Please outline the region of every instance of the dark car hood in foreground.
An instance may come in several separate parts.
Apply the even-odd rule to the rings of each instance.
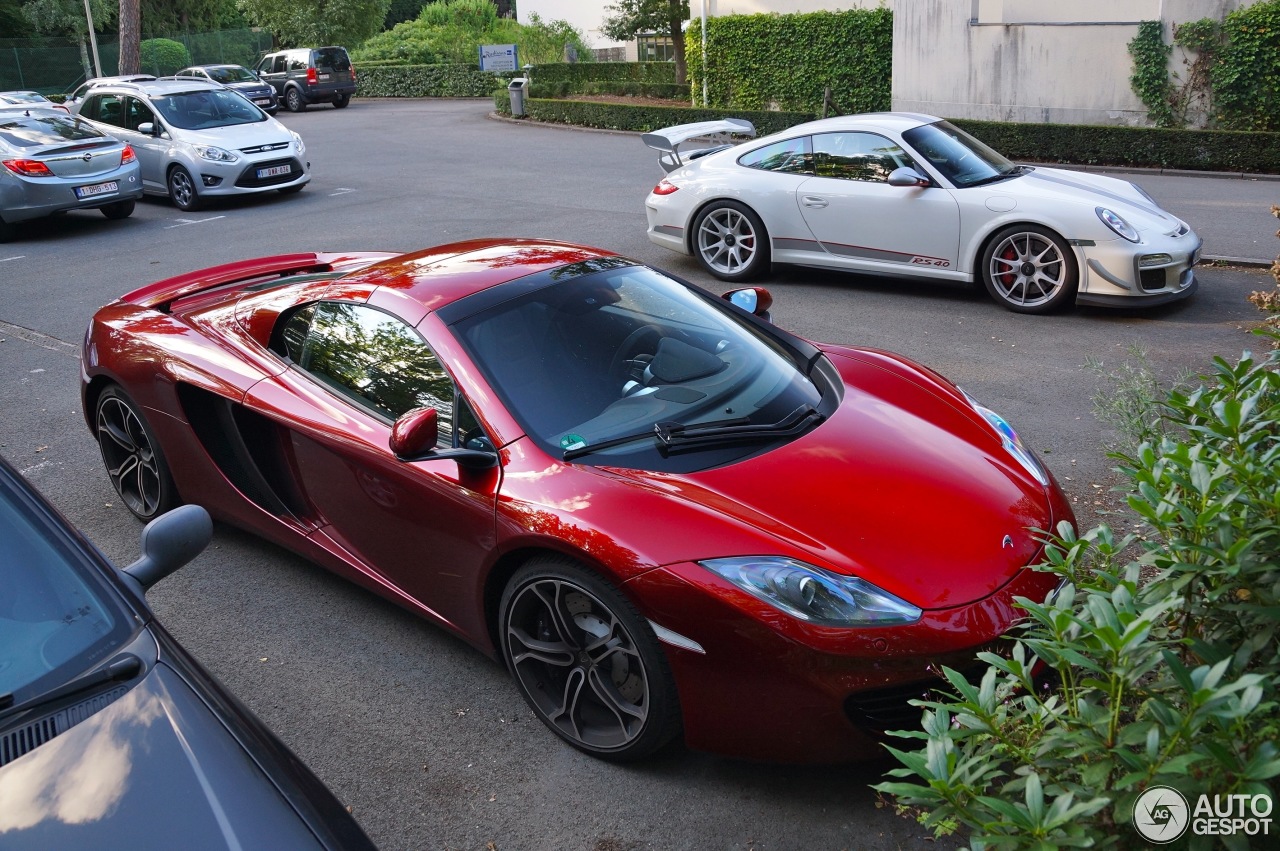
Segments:
[[[816,564],[865,579],[923,609],[940,609],[964,605],[994,593],[1032,560],[1040,548],[1032,529],[1051,529],[1056,520],[1048,493],[1003,450],[995,434],[955,392],[926,371],[878,352],[835,349],[833,360],[846,382],[846,396],[833,416],[808,434],[750,460],[699,473],[680,475],[616,469],[609,472],[688,504],[757,538],[739,540],[738,546],[757,546],[756,552],[681,552],[682,559],[797,552]]]
[[[78,725],[0,769],[0,847],[39,849],[113,848],[144,849],[301,849],[321,847],[319,841],[247,754],[177,673],[159,663],[127,694]]]

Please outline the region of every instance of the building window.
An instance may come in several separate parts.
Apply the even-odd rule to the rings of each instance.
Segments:
[[[672,38],[668,36],[650,35],[637,36],[637,45],[638,61],[674,61],[674,48]]]

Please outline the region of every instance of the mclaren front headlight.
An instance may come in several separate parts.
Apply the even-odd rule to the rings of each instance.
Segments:
[[[921,617],[923,610],[860,578],[837,574],[792,558],[777,556],[743,556],[703,560],[699,564],[757,598],[803,621],[817,625],[837,627],[870,627],[912,623]]]

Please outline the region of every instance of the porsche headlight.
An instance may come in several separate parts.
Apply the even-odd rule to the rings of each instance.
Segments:
[[[1139,242],[1139,236],[1135,228],[1122,217],[1110,209],[1098,206],[1095,211],[1101,221],[1111,230],[1123,238],[1131,242]]]
[[[202,158],[213,162],[232,163],[236,162],[239,158],[236,154],[215,146],[208,146],[198,145],[194,147],[197,154]]]
[[[1025,447],[1011,425],[1000,415],[976,402],[968,393],[961,388],[961,392],[969,403],[992,427],[1000,438],[1003,448],[1029,473],[1043,486],[1047,487],[1049,483],[1049,476],[1040,460]]]
[[[920,619],[922,610],[860,578],[839,575],[794,559],[778,556],[743,556],[699,561],[701,565],[761,600],[803,621],[823,626],[848,627],[880,626],[910,623]]]

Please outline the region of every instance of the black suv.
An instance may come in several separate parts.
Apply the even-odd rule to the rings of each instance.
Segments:
[[[256,74],[274,88],[280,100],[290,112],[300,112],[313,103],[331,103],[337,108],[345,108],[356,90],[356,74],[344,47],[322,47],[284,50],[266,55],[257,65]]]

